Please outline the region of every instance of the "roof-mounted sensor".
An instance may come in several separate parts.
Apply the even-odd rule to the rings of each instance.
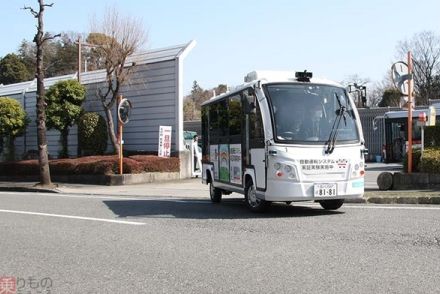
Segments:
[[[296,71],[295,76],[297,80],[297,81],[302,82],[310,82],[311,77],[312,79],[313,73],[311,72],[307,72],[307,70],[304,70],[304,72],[297,72]]]

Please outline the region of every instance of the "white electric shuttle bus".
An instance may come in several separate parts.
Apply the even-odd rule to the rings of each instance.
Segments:
[[[254,212],[264,211],[270,202],[314,201],[319,202],[324,209],[337,209],[341,207],[345,199],[361,197],[364,192],[364,155],[368,152],[365,147],[359,115],[352,99],[342,85],[326,80],[314,79],[311,72],[288,72],[254,71],[245,76],[245,83],[230,92],[214,97],[202,105],[202,182],[210,185],[210,197],[213,202],[220,202],[223,194],[237,192],[245,195],[245,203]]]

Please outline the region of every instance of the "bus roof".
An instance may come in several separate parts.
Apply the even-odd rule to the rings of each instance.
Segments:
[[[262,71],[253,71],[247,74],[244,78],[245,83],[236,87],[229,92],[223,93],[219,95],[215,96],[201,104],[203,105],[208,104],[214,101],[219,100],[224,97],[247,88],[252,87],[258,83],[264,83],[262,84],[273,83],[285,83],[287,82],[292,83],[309,84],[314,84],[329,85],[344,88],[341,84],[335,82],[327,79],[317,78],[311,78],[309,82],[302,82],[297,80],[295,76],[295,71],[270,71],[266,70]]]
[[[387,112],[384,114],[384,118],[404,118],[408,117],[408,111],[406,110],[402,110],[400,111],[391,111]],[[413,109],[412,113],[413,115],[413,117],[417,117],[421,112],[425,112],[428,116],[429,108],[424,108],[422,109]],[[431,105],[436,109],[436,113],[439,114],[440,114],[440,103],[439,103]]]
[[[247,74],[244,79],[245,82],[249,82],[254,81],[263,80],[268,83],[281,82],[289,82],[302,83],[297,81],[297,79],[295,75],[296,71],[279,71],[261,70],[253,71]],[[310,79],[310,83],[319,84],[325,84],[341,87],[343,86],[331,80],[320,78],[312,78]]]

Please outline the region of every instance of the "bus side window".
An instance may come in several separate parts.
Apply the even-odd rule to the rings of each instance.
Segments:
[[[218,107],[218,111],[219,119],[218,124],[219,122],[218,128],[219,126],[219,136],[222,137],[227,137],[229,134],[228,115],[228,102],[225,98],[225,100],[219,102]]]
[[[259,148],[264,147],[264,132],[262,118],[259,104],[257,100],[255,98],[255,111],[251,111],[249,114],[249,128],[250,147],[253,148]]]
[[[218,139],[220,131],[219,128],[219,119],[217,109],[218,111],[218,104],[213,104],[209,106],[209,137],[212,145],[218,143]]]
[[[242,132],[241,126],[242,114],[242,107],[241,98],[239,95],[235,95],[229,98],[229,132],[230,136],[240,136]]]
[[[207,107],[202,107],[201,111],[202,121],[202,154],[203,156],[207,156],[209,152],[208,149],[209,136],[208,127],[208,112],[209,106]]]

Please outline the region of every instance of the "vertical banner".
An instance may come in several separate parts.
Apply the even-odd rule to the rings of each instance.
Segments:
[[[233,183],[238,184],[242,184],[242,161],[241,144],[231,144],[230,147],[230,182]]]
[[[220,177],[220,181],[230,182],[229,167],[229,145],[225,144],[220,144],[222,145],[219,145],[220,160],[219,169]]]
[[[171,151],[171,137],[172,127],[170,126],[160,126],[159,129],[159,137],[158,156],[161,157],[170,157]]]
[[[217,180],[219,179],[219,166],[218,149],[218,145],[210,145],[210,160],[214,165],[214,179]]]

